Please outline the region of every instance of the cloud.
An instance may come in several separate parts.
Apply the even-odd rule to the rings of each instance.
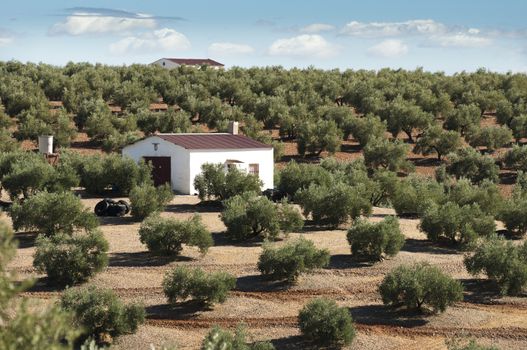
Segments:
[[[147,51],[158,50],[158,51],[179,50],[187,50],[192,46],[186,36],[172,29],[164,28],[152,32],[148,32],[138,36],[128,36],[110,45],[110,52],[114,54],[137,53],[143,53]]]
[[[400,22],[371,22],[369,23],[354,21],[347,23],[340,31],[341,35],[364,38],[384,38],[395,37],[400,38],[419,37],[423,40],[420,46],[429,47],[481,47],[490,45],[492,41],[490,32],[485,33],[477,28],[464,28],[457,26],[449,26],[439,22],[429,19],[419,19]]]
[[[10,31],[0,28],[0,47],[2,47],[8,45],[14,41],[14,35]]]
[[[228,55],[249,54],[255,51],[253,47],[243,44],[238,44],[226,42],[220,42],[216,43],[213,43],[209,46],[208,50],[210,54],[217,55]]]
[[[432,42],[440,46],[445,47],[482,47],[489,46],[492,42],[491,38],[474,35],[469,32],[466,33],[461,32],[457,33],[448,34],[444,35],[434,36],[430,38]]]
[[[288,56],[297,57],[308,56],[320,58],[327,58],[335,55],[339,51],[337,46],[334,45],[325,40],[322,36],[314,34],[312,35],[305,34],[289,38],[279,39],[273,42],[268,50],[269,55],[282,56]]]
[[[365,37],[370,38],[396,36],[421,34],[422,35],[442,33],[446,31],[446,27],[444,24],[428,19],[423,20],[412,20],[401,22],[372,22],[368,23],[353,21],[346,24],[341,30],[341,34],[358,37]]]
[[[141,19],[145,16],[143,14],[137,13],[116,9],[105,8],[95,7],[73,7],[65,9],[65,13],[70,15],[85,16],[102,16],[122,18],[132,18]],[[149,15],[150,18],[157,19],[181,20],[185,19],[181,17],[171,16],[163,16]]]
[[[135,29],[154,29],[157,25],[156,17],[146,14],[132,14],[128,16],[124,16],[128,12],[123,12],[119,17],[114,14],[108,14],[108,11],[101,11],[99,12],[74,12],[70,15],[66,17],[64,21],[56,23],[49,29],[48,34],[53,35],[59,35],[63,34],[75,36],[89,34],[116,33],[129,32]]]
[[[381,42],[371,47],[367,50],[368,54],[379,57],[388,58],[395,58],[403,56],[408,52],[408,46],[400,40],[394,39],[389,39]]]
[[[306,33],[319,33],[325,31],[330,31],[335,29],[335,26],[329,24],[319,23],[316,23],[309,25],[300,29],[301,32]]]

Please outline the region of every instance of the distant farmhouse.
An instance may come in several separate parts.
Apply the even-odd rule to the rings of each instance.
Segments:
[[[263,184],[262,189],[273,188],[274,166],[273,147],[244,136],[238,134],[238,123],[231,123],[229,133],[202,133],[180,134],[159,134],[151,136],[123,148],[122,154],[131,158],[138,162],[142,159],[151,163],[154,185],[169,183],[173,190],[181,194],[195,194],[194,178],[202,172],[201,166],[206,163],[221,163],[226,170],[233,167],[243,172],[258,176]]]
[[[162,58],[152,63],[152,64],[161,66],[168,69],[172,69],[181,66],[187,66],[192,67],[199,68],[203,66],[207,66],[215,69],[219,69],[224,67],[224,65],[218,62],[208,58],[206,59],[198,59],[176,58]]]

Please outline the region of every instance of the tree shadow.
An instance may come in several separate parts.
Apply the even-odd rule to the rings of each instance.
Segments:
[[[30,248],[35,246],[35,242],[37,237],[38,237],[38,233],[34,232],[22,232],[14,234],[14,238],[18,241],[18,248],[22,248],[22,249],[26,248]]]
[[[358,268],[362,268],[369,267],[373,266],[374,262],[359,261],[354,259],[350,253],[350,255],[344,254],[337,254],[335,255],[331,255],[329,264],[327,269],[339,269]]]
[[[511,185],[516,183],[517,176],[515,172],[500,172],[498,176],[499,176],[499,183],[505,185]]]
[[[436,158],[432,158],[412,157],[406,158],[416,166],[425,167],[436,167],[441,165],[441,161],[440,161]]]
[[[105,226],[126,225],[130,225],[135,224],[139,222],[134,217],[130,216],[117,217],[109,216],[101,216],[100,215],[99,220],[101,226]]]
[[[341,152],[354,153],[358,153],[362,151],[363,147],[360,146],[360,144],[343,144],[342,146],[341,144],[340,150]]]
[[[303,337],[299,335],[291,336],[276,339],[272,339],[271,342],[276,349],[293,350],[302,349],[311,350],[324,349],[324,348],[306,341]]]
[[[193,300],[181,302],[174,305],[168,304],[159,304],[147,306],[145,308],[147,318],[152,319],[187,320],[193,318],[197,312],[202,311],[210,310],[211,308],[201,302]]]
[[[121,253],[112,253],[109,258],[109,266],[114,267],[140,267],[161,266],[166,265],[172,262],[179,261],[189,261],[193,260],[192,258],[183,256],[162,256],[154,255],[148,252],[123,252]]]
[[[34,279],[34,283],[31,287],[26,290],[26,292],[59,292],[63,291],[66,287],[67,286],[61,286],[54,284],[49,281],[48,277],[42,277]]]
[[[453,248],[451,244],[449,245],[445,242],[433,242],[426,240],[420,240],[418,239],[406,238],[405,243],[401,249],[401,251],[405,251],[413,253],[419,253],[442,254],[447,254],[458,255],[459,251]]]
[[[164,211],[168,212],[179,213],[216,213],[214,212],[220,213],[223,208],[221,202],[209,201],[203,202],[203,201],[197,204],[170,204],[165,207]]]
[[[472,278],[470,279],[461,279],[460,281],[464,288],[464,301],[477,304],[487,304],[491,303],[495,300],[501,298],[500,290],[498,286],[494,281],[487,279],[482,279]]]
[[[375,304],[373,305],[364,305],[348,308],[355,322],[360,324],[371,325],[387,325],[408,328],[412,328],[426,325],[429,321],[425,318],[425,314],[419,311],[401,310],[395,308],[382,305]]]
[[[264,276],[260,275],[249,275],[247,276],[238,277],[236,283],[236,290],[243,292],[267,292],[287,290],[291,287],[291,284],[284,281],[272,281]]]
[[[261,237],[253,237],[247,240],[234,240],[229,237],[225,232],[212,232],[211,234],[214,242],[214,246],[225,246],[248,247],[257,247],[262,245],[264,241]],[[281,241],[281,238],[278,238],[274,241]]]

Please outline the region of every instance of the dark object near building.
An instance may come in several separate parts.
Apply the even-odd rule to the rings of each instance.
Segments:
[[[288,200],[290,199],[288,195],[283,191],[276,189],[267,189],[262,192],[262,194],[270,200],[274,202],[278,202],[285,198]]]
[[[130,212],[130,205],[126,201],[122,200],[116,201],[109,198],[105,198],[96,204],[94,211],[97,216],[111,216],[120,217],[125,215]]]
[[[0,211],[7,211],[11,208],[12,204],[12,202],[7,202],[0,200]]]

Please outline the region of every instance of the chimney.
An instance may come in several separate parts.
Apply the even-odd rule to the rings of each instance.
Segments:
[[[51,135],[39,135],[38,138],[39,153],[48,155],[53,153],[53,136]]]
[[[228,130],[229,133],[233,135],[238,135],[239,125],[240,124],[236,121],[229,121]]]

